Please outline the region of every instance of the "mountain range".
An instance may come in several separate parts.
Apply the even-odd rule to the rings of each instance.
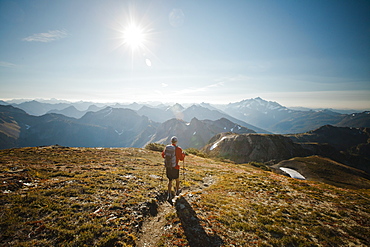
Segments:
[[[127,105],[116,104],[109,106],[98,104],[78,102],[73,105],[64,102],[55,104],[33,101],[29,102],[17,103],[17,107],[10,105],[0,105],[0,149],[18,147],[56,145],[76,147],[144,147],[150,143],[168,144],[173,135],[179,136],[181,148],[194,148],[201,149],[210,156],[225,158],[238,163],[249,162],[270,162],[274,163],[296,157],[303,157],[311,155],[319,155],[364,171],[369,172],[370,155],[369,136],[370,116],[369,112],[346,114],[337,113],[328,110],[320,111],[299,111],[288,109],[275,102],[266,101],[260,98],[256,98],[226,105],[216,107],[206,103],[190,105],[186,107],[179,104],[165,105],[161,104],[154,106],[135,103]],[[34,116],[29,112],[39,113]]]
[[[236,133],[254,133],[254,131],[243,126],[232,122],[225,118],[217,120],[199,120],[194,118],[189,122],[179,119],[173,118],[168,120],[163,123],[154,122],[144,115],[140,116],[136,111],[125,108],[117,108],[107,107],[96,112],[88,112],[82,117],[78,119],[69,117],[59,114],[51,113],[40,116],[29,115],[24,111],[9,105],[7,106],[0,106],[0,134],[1,140],[0,145],[0,149],[16,147],[35,146],[52,145],[56,144],[65,146],[80,147],[143,147],[150,142],[169,143],[170,136],[177,135],[181,140],[181,144],[183,148],[187,148],[191,147],[200,148],[206,144],[212,136],[218,133],[228,131]]]
[[[224,109],[225,112],[232,116],[248,123],[277,134],[302,133],[315,129],[328,124],[343,127],[366,127],[370,126],[370,112],[366,111],[361,113],[343,114],[328,110],[312,111],[314,110],[305,111],[301,111],[289,109],[275,102],[267,101],[260,98],[254,98],[235,103],[228,104]]]
[[[184,148],[201,148],[208,143],[209,140],[215,135],[226,131],[240,134],[245,133],[256,133],[252,130],[232,122],[225,118],[213,121],[214,120],[199,120],[194,117],[189,123],[183,120],[174,118],[165,122],[158,127],[154,135],[153,134],[148,142],[164,143],[162,144],[170,143],[170,138],[175,135],[181,140],[181,146]]]
[[[73,103],[64,101],[54,101],[40,102],[35,100],[22,102],[16,101],[1,101],[0,105],[10,105],[23,110],[30,115],[39,116],[49,113],[56,113],[79,119],[87,113],[91,111],[95,112],[103,109],[107,107],[118,108],[127,108],[135,111],[141,116],[145,115],[151,120],[157,122],[162,123],[172,118],[177,118],[188,122],[194,117],[200,120],[216,120],[224,118],[260,133],[290,134],[307,132],[328,124],[343,127],[370,127],[370,121],[369,111],[359,112],[354,111],[349,114],[345,114],[346,111],[334,110],[296,110],[285,107],[276,102],[267,101],[258,97],[224,105],[212,105],[207,103],[183,105],[177,104],[172,105],[156,103],[108,104],[89,102],[77,102]]]
[[[319,111],[299,111],[289,109],[275,102],[267,101],[260,98],[256,98],[221,106],[213,106],[207,103],[193,104],[186,107],[179,104],[167,105],[162,104],[152,105],[135,103],[123,105],[118,103],[110,106],[89,102],[78,102],[74,103],[62,102],[53,104],[46,102],[31,101],[11,104],[2,101],[0,106],[1,112],[0,136],[1,134],[0,148],[46,145],[58,144],[67,146],[106,147],[142,147],[151,142],[167,143],[172,135],[178,135],[184,148],[202,148],[213,136],[223,132],[275,134],[304,133],[328,125],[357,128],[370,126],[370,112],[343,114],[327,110]]]

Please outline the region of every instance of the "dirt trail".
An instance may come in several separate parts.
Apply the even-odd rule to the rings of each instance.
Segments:
[[[176,211],[174,207],[168,203],[164,202],[159,205],[157,216],[151,217],[143,223],[141,236],[140,234],[139,239],[139,240],[137,244],[138,247],[143,247],[156,246],[159,241],[162,234],[166,231],[165,226],[167,221],[166,219],[166,215],[170,213],[174,213]]]
[[[184,200],[191,201],[194,199],[192,193],[200,190],[211,185],[215,182],[215,178],[211,176],[203,177],[203,183],[201,183],[197,186],[193,186],[190,188],[183,188],[180,196],[173,199],[172,203],[165,200],[166,196],[165,193],[157,197],[158,203],[157,214],[154,216],[148,217],[143,223],[140,234],[136,243],[138,247],[142,247],[157,246],[161,238],[161,236],[172,231],[172,225],[167,226],[168,221],[165,217],[172,214],[179,214],[178,209],[176,209],[177,202]]]

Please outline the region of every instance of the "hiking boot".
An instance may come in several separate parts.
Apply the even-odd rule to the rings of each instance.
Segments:
[[[171,201],[172,197],[172,195],[173,194],[169,193],[168,192],[167,201]]]
[[[181,189],[180,189],[176,191],[176,196],[179,196],[181,192]]]

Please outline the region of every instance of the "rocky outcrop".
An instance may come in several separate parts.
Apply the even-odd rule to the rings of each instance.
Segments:
[[[223,133],[216,136],[210,140],[209,144],[204,147],[203,151],[212,157],[221,157],[226,158],[238,163],[245,163],[254,161],[259,162],[265,162],[273,160],[278,161],[299,156],[306,156],[310,154],[309,150],[305,149],[300,145],[293,142],[290,138],[279,135],[255,134],[243,134]]]
[[[207,153],[210,157],[216,157],[225,158],[238,163],[257,162],[268,162],[271,164],[275,164],[283,160],[290,159],[296,157],[304,157],[312,155],[317,155],[328,158],[336,162],[370,173],[370,158],[369,152],[370,148],[368,128],[352,128],[336,127],[328,125],[315,130],[303,134],[291,135],[244,134],[239,135],[234,133],[225,133],[217,135],[210,140],[209,144],[203,148],[203,152]]]

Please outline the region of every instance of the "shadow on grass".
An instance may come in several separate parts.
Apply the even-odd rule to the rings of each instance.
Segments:
[[[222,245],[223,243],[222,239],[216,234],[208,234],[204,229],[201,224],[201,220],[197,216],[195,212],[187,201],[184,197],[179,197],[176,201],[175,205],[177,214],[180,220],[188,242],[191,247],[205,247],[203,246],[212,247],[217,247]]]

